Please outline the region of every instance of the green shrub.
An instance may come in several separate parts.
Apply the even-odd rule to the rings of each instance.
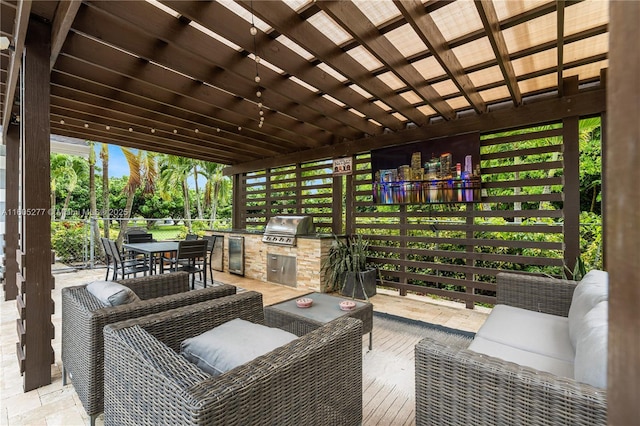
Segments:
[[[51,240],[52,250],[56,252],[56,257],[64,263],[83,261],[85,246],[87,240],[85,224],[81,222],[62,222],[60,223],[52,223],[52,235]]]

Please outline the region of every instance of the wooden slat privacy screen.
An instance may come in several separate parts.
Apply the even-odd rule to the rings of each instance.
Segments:
[[[384,205],[373,204],[370,152],[354,156],[353,174],[345,177],[332,175],[332,159],[244,174],[240,181],[241,209],[239,228],[261,230],[272,215],[289,214],[306,214],[314,216],[318,232],[360,233],[371,241],[370,261],[380,268],[384,286],[399,289],[402,295],[408,291],[465,301],[470,309],[476,303],[495,303],[495,276],[499,271],[510,270],[532,273],[561,274],[565,263],[572,263],[567,254],[566,210],[564,205],[565,191],[579,191],[579,188],[566,188],[564,175],[567,170],[563,140],[572,139],[563,135],[563,123],[505,133],[481,136],[482,202],[458,204]]]

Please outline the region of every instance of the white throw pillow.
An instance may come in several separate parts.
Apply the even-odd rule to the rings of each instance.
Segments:
[[[585,315],[583,322],[579,330],[577,341],[575,362],[574,363],[574,376],[577,381],[589,384],[597,388],[606,389],[607,385],[607,351],[608,329],[608,302],[604,301],[599,303]]]
[[[250,361],[296,339],[296,335],[277,328],[273,328],[240,319],[234,319],[197,336],[184,340],[181,344],[181,354],[189,361],[195,364],[204,371],[214,376],[221,374]]]
[[[576,347],[577,335],[578,329],[587,313],[600,302],[608,300],[608,273],[600,270],[590,270],[582,279],[575,288],[568,314],[569,324],[569,337],[574,348]]]
[[[88,292],[95,296],[104,306],[116,306],[130,303],[141,300],[130,288],[116,282],[110,281],[94,281],[86,286]]]

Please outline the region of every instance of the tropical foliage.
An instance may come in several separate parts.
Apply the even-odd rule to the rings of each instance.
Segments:
[[[105,219],[101,225],[106,236],[113,220],[140,217],[151,219],[172,218],[176,220],[209,219],[212,227],[218,218],[227,222],[230,217],[230,206],[231,180],[222,174],[222,165],[203,161],[122,148],[129,170],[128,176],[108,177],[109,161],[109,152],[106,144],[99,144],[99,164],[93,154],[89,159],[63,154],[51,154],[52,175],[51,184],[52,209],[55,213],[54,219],[85,219],[91,217],[92,193],[90,189],[91,168],[96,180],[103,184],[94,185],[96,209],[95,217]],[[204,184],[204,190],[196,190],[194,184],[194,172]]]

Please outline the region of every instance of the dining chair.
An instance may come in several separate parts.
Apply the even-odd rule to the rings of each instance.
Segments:
[[[184,271],[191,274],[191,288],[195,289],[195,273],[201,275],[204,287],[206,287],[207,271],[207,251],[208,241],[203,239],[196,240],[184,240],[179,242],[178,248],[175,259],[171,263],[171,271]]]
[[[124,279],[132,275],[136,278],[137,273],[141,272],[146,276],[149,269],[149,265],[147,260],[143,258],[141,259],[137,258],[129,259],[124,258],[117,246],[116,242],[112,240],[104,238],[109,247],[109,251],[111,256],[111,262],[114,268],[113,277],[114,280],[120,277]]]
[[[109,243],[109,239],[104,237],[100,238],[104,250],[105,256],[105,263],[107,267],[106,273],[105,280],[108,280],[111,270],[113,269],[115,274],[113,255],[111,251],[111,247]]]
[[[187,234],[185,238],[185,240],[190,241],[199,239],[197,234]]]
[[[154,241],[153,236],[151,233],[129,233],[125,235],[125,241],[128,243],[151,242]]]
[[[137,230],[132,231],[134,232],[127,232],[125,235],[125,243],[139,243],[152,242],[157,241],[153,238],[153,234]],[[155,259],[149,256],[136,253],[130,250],[127,257],[132,258],[144,259],[145,262],[153,262],[152,271],[155,267]]]
[[[202,237],[202,239],[207,241],[207,253],[208,269],[210,278],[213,285],[213,277],[212,260],[213,252],[217,237],[213,235],[206,235]]]

